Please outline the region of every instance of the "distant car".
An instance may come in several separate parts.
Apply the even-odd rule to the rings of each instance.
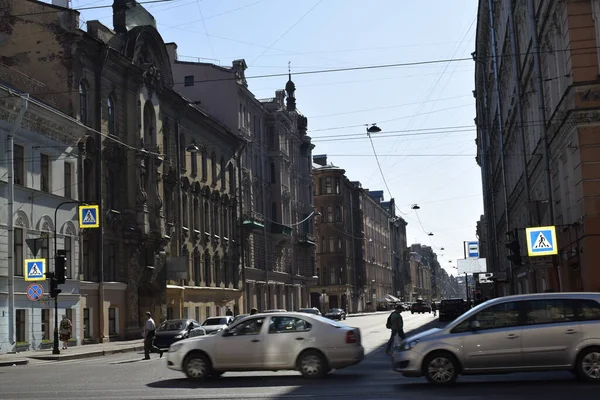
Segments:
[[[238,321],[250,315],[248,314],[241,314],[234,317],[230,324],[236,323]]]
[[[171,346],[166,356],[168,369],[182,371],[190,381],[201,381],[209,377],[217,377],[228,371],[264,371],[299,370],[305,378],[321,378],[333,369],[339,369],[360,363],[364,358],[364,349],[361,343],[360,329],[347,326],[316,315],[305,313],[285,312],[252,315],[212,335],[180,341]]]
[[[271,309],[263,311],[263,313],[272,313],[287,312],[287,310],[283,309]]]
[[[410,308],[411,314],[418,313],[431,313],[431,307],[429,306],[425,303],[421,301],[416,301],[418,302],[413,303]]]
[[[345,320],[346,318],[346,314],[344,310],[337,308],[331,308],[324,316],[327,318],[334,320]]]
[[[317,315],[322,315],[318,308],[314,307],[310,308],[303,308],[298,310],[298,312],[303,313],[307,313]]]
[[[467,306],[465,301],[461,297],[456,299],[445,299],[441,301],[438,308],[439,312],[439,321],[452,321],[467,311]]]
[[[223,316],[221,317],[212,317],[208,318],[202,323],[202,327],[203,327],[207,334],[213,334],[219,331],[228,326],[232,322],[233,318],[232,316]]]
[[[178,319],[176,320],[169,320],[165,321],[157,327],[155,336],[154,345],[161,349],[168,349],[170,345],[180,340],[192,337],[206,335],[206,332],[197,321],[190,319]]]

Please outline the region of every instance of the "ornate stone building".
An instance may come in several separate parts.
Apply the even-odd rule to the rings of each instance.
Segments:
[[[153,17],[141,6],[130,0],[114,0],[114,31],[95,21],[87,21],[87,31],[79,30],[78,12],[32,0],[5,0],[0,11],[13,17],[0,27],[7,38],[0,46],[2,62],[43,83],[40,88],[23,88],[36,98],[53,100],[59,110],[78,119],[88,127],[88,137],[81,149],[82,176],[81,197],[84,202],[100,204],[101,229],[82,231],[81,269],[82,323],[87,339],[101,341],[114,337],[139,337],[143,313],[151,310],[157,320],[184,314],[186,306],[209,307],[223,306],[223,300],[234,301],[239,292],[238,256],[235,244],[236,203],[233,199],[237,170],[234,154],[239,144],[236,136],[173,90],[173,80],[169,58]],[[177,282],[177,290],[167,292],[167,278],[181,277],[181,255],[200,257],[201,272],[197,262],[184,264],[191,277]],[[191,149],[202,166],[193,177],[193,158],[186,150],[195,142]],[[187,305],[181,300],[180,292],[189,290],[195,294]],[[168,277],[167,265],[173,268]],[[225,233],[234,235],[225,240]]]
[[[275,98],[263,101],[256,99],[249,89],[245,74],[247,66],[244,60],[235,60],[229,68],[178,55],[176,43],[168,43],[167,48],[175,81],[174,89],[202,107],[226,126],[244,142],[240,172],[242,208],[242,225],[243,239],[240,246],[245,293],[239,309],[247,311],[254,307],[261,310],[274,307],[292,309],[308,303],[307,287],[314,282],[314,246],[312,218],[307,218],[312,212],[310,157],[313,146],[306,132],[307,120],[296,110],[294,85],[290,78],[286,87],[288,100],[286,104],[284,91],[278,91]]]

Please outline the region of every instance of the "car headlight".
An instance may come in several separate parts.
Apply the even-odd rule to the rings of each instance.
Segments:
[[[397,350],[402,351],[407,351],[412,349],[419,341],[419,339],[401,343],[400,345],[396,347]]]
[[[172,345],[169,347],[169,352],[176,352],[184,345],[181,343],[177,343]]]
[[[177,335],[173,338],[176,339],[182,339],[183,337],[184,336],[180,334],[178,335]]]

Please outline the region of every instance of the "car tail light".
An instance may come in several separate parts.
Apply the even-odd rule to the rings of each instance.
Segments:
[[[357,334],[353,331],[348,331],[346,334],[345,338],[345,342],[348,344],[354,344],[359,343],[359,338]]]

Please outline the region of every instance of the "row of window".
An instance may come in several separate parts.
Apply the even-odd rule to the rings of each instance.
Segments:
[[[236,263],[233,263],[226,259],[221,260],[221,258],[216,254],[212,259],[207,250],[202,257],[200,253],[193,254],[192,259],[191,280],[199,287],[202,281],[205,286],[211,286],[213,284],[218,287],[223,283],[226,287],[232,284],[237,287],[238,273]]]
[[[322,205],[320,210],[322,217],[320,218],[324,218],[326,222],[330,223],[337,222],[343,222],[343,207],[340,205],[327,205],[326,208]]]
[[[220,181],[220,189],[224,190],[228,188],[231,193],[235,193],[235,172],[233,163],[229,163],[228,168],[224,158],[222,156],[217,164],[217,154],[213,151],[210,156],[211,174],[211,183],[215,184]],[[187,151],[186,141],[182,134],[181,142],[180,155],[181,165],[183,169],[187,169],[187,157],[189,153],[190,160],[191,176],[198,176],[198,156],[197,152],[190,152]],[[208,158],[206,150],[203,146],[197,146],[200,148],[201,168],[201,180],[206,181],[208,177]],[[195,145],[194,140],[190,144]]]
[[[188,195],[184,194],[182,197],[183,219],[182,223],[184,227],[190,227],[196,231],[203,232],[215,235],[219,237],[228,238],[233,229],[233,225],[235,220],[235,209],[227,206],[222,206],[217,202],[202,201],[198,198],[194,197],[190,205]]]
[[[62,190],[65,197],[72,199],[74,182],[73,181],[73,164],[65,161],[63,164],[63,184],[62,188],[54,187],[52,180],[52,167],[55,163],[52,162],[50,155],[41,153],[39,158],[40,176],[40,183],[39,190],[48,193],[54,192]],[[18,144],[14,144],[13,149],[13,155],[14,181],[16,185],[27,186],[27,165],[25,155],[25,150],[24,146]]]
[[[323,178],[321,176],[318,180],[318,185],[314,189],[314,195],[337,194],[341,194],[341,179],[339,178],[327,177]]]
[[[479,330],[485,330],[523,326],[584,321],[600,321],[600,304],[593,300],[579,299],[545,299],[543,300],[534,300],[507,302],[491,306],[479,312],[453,329],[453,333],[466,332],[470,330],[472,321],[478,321],[480,325]]]

